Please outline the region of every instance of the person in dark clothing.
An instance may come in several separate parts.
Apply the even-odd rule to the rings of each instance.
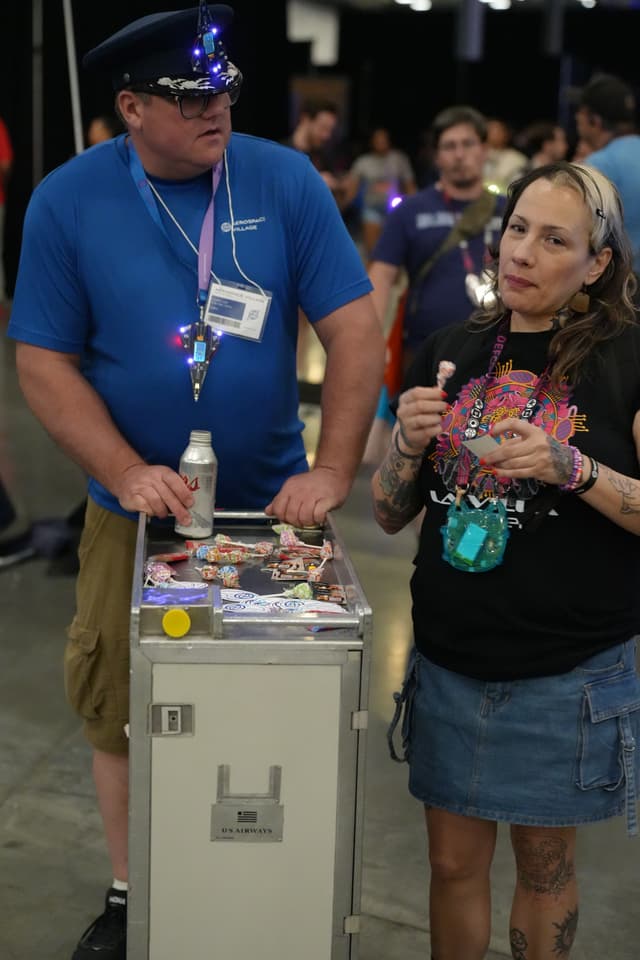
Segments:
[[[34,552],[31,546],[31,526],[25,518],[20,517],[5,485],[0,477],[0,570],[13,565],[32,556]]]
[[[390,448],[372,481],[375,516],[384,531],[395,534],[425,509],[411,586],[415,646],[394,720],[405,705],[403,728],[410,791],[425,807],[431,869],[430,926],[433,957],[483,960],[491,938],[490,873],[499,820],[510,825],[516,872],[509,934],[513,956],[536,960],[568,957],[576,934],[579,908],[575,858],[577,825],[625,814],[629,836],[638,834],[640,687],[635,654],[640,625],[640,329],[631,300],[636,284],[619,195],[609,178],[582,165],[559,162],[535,169],[510,186],[494,273],[494,299],[466,323],[432,333],[417,355],[400,393]]]

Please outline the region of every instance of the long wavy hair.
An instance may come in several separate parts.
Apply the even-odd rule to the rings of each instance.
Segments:
[[[593,284],[583,288],[590,298],[588,313],[579,313],[571,308],[571,301],[557,313],[558,329],[551,341],[549,349],[553,382],[557,385],[564,381],[574,384],[579,380],[588,359],[601,344],[617,336],[630,325],[637,323],[637,313],[632,300],[637,284],[633,269],[632,249],[625,229],[621,200],[613,183],[599,171],[580,164],[558,161],[534,169],[510,185],[507,194],[507,202],[502,221],[500,237],[504,234],[519,198],[529,185],[542,178],[554,184],[572,189],[580,196],[590,212],[592,225],[589,240],[592,256],[606,247],[612,248],[612,257],[602,275]],[[507,313],[501,301],[498,286],[499,249],[491,250],[492,262],[488,269],[492,278],[493,304],[487,307],[482,306],[473,313],[467,323],[469,329],[477,332],[496,324]]]

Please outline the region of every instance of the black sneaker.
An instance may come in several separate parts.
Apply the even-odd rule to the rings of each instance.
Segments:
[[[32,534],[30,529],[20,535],[6,538],[0,539],[0,570],[10,567],[36,556],[36,551],[32,543]]]
[[[104,912],[93,922],[83,934],[73,955],[72,960],[126,960],[127,898],[127,892],[118,890],[111,887],[107,892]]]

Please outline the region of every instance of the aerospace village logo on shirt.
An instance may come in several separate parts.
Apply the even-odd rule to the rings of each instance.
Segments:
[[[260,224],[266,222],[266,216],[262,216],[260,217],[235,220],[233,225],[234,233],[246,231],[257,231]],[[221,231],[227,233],[231,232],[232,226],[231,222],[225,220],[220,226]]]

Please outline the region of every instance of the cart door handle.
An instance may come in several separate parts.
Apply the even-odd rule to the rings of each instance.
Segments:
[[[231,768],[229,764],[218,765],[217,788],[217,802],[229,802],[233,803],[253,801],[258,800],[262,802],[272,802],[278,804],[280,800],[282,770],[281,766],[271,765],[269,769],[269,790],[265,793],[230,793],[230,776]]]

